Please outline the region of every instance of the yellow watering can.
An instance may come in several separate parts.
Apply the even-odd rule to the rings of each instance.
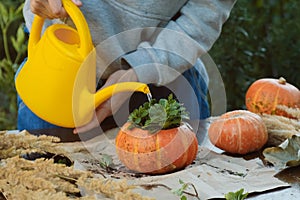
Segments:
[[[92,42],[88,26],[83,15],[77,6],[69,0],[63,0],[62,2],[65,9],[76,26],[76,29],[64,24],[56,24],[49,26],[41,37],[42,28],[44,23],[44,19],[38,16],[34,18],[28,44],[28,59],[16,78],[16,88],[21,98],[28,107],[39,117],[51,123],[59,126],[72,128],[77,126],[81,126],[87,123],[92,119],[95,108],[112,96],[114,93],[128,91],[139,91],[150,95],[149,87],[145,84],[136,82],[124,82],[112,85],[96,92],[96,54]]]

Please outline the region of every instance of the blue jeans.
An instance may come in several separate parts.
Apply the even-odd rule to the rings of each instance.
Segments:
[[[190,116],[193,118],[202,120],[208,118],[210,115],[210,110],[207,98],[208,86],[206,82],[199,72],[195,67],[193,67],[183,73],[184,78],[187,80],[195,93],[196,96],[199,109],[199,113],[195,113],[200,116]]]
[[[190,102],[184,103],[184,105],[189,105],[191,114],[193,119],[204,119],[210,116],[209,106],[206,98],[207,90],[208,90],[206,82],[199,72],[195,67],[193,67],[183,73],[184,78],[188,81],[195,94],[197,98]],[[26,106],[18,94],[17,98],[18,112],[18,119],[17,126],[18,130],[32,130],[41,129],[58,128],[58,126],[52,124],[47,122],[40,118],[36,115]],[[21,70],[27,59],[25,59],[19,68],[17,72],[15,77],[17,77],[20,70]],[[184,91],[184,97],[186,94],[185,87],[180,88],[182,82],[178,81],[179,82],[179,86],[178,90]],[[200,111],[194,112],[196,104]],[[161,96],[161,92],[156,92]],[[188,97],[187,99],[193,99]],[[155,98],[155,96],[152,97]]]

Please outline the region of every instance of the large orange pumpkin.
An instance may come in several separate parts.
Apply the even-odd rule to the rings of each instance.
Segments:
[[[117,154],[120,160],[127,168],[136,172],[151,174],[162,174],[179,170],[192,163],[197,154],[198,148],[198,143],[194,132],[191,131],[186,125],[182,125],[179,127],[165,130],[161,130],[155,133],[150,133],[149,131],[137,128],[129,129],[130,123],[126,123],[121,128],[115,140]]]
[[[284,78],[275,79],[269,78],[263,78],[265,79],[260,79],[254,82],[248,89],[246,93],[246,106],[249,111],[256,113],[263,113],[280,115],[290,117],[287,113],[282,110],[276,108],[279,105],[284,105],[293,108],[300,108],[300,93],[299,89],[292,85],[286,82]]]
[[[234,110],[226,113],[222,115],[216,120],[211,123],[208,132],[209,138],[212,144],[221,149],[227,152],[237,154],[245,154],[256,151],[262,148],[266,143],[268,139],[268,135],[266,127],[261,117],[258,115],[249,111],[243,110]]]

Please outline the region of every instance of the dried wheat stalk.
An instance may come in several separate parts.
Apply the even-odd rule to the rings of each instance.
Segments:
[[[38,137],[33,135],[32,135],[26,131],[23,131],[17,134],[8,134],[4,131],[0,133],[0,159],[3,159],[26,153],[33,152],[49,152],[55,154],[64,154],[66,153],[63,149],[58,147],[58,143],[60,140],[59,138],[50,136],[43,135]]]
[[[291,108],[284,105],[278,105],[277,108],[284,111],[288,114],[297,119],[300,120],[300,108]]]
[[[278,106],[280,110],[281,109],[282,109],[290,115],[298,119],[293,119],[282,116],[275,115],[263,114],[261,116],[267,128],[269,134],[268,145],[272,146],[276,146],[280,144],[285,140],[288,138],[292,137],[294,135],[300,135],[300,123],[299,119],[300,113],[300,109],[296,108],[289,108],[285,106]]]
[[[42,159],[38,159],[34,161],[29,161],[19,157],[20,156],[14,156],[16,157],[6,159],[1,161],[0,180],[0,186],[1,190],[10,199],[30,199],[34,196],[43,195],[36,199],[49,199],[55,197],[59,199],[68,199],[66,194],[75,194],[80,192],[77,186],[59,177],[62,176],[76,178],[84,175],[86,176],[90,174],[74,170],[70,167],[60,164],[55,164],[52,159],[48,160]]]
[[[39,137],[31,135],[25,131],[19,134],[7,134],[4,132],[0,132],[0,190],[7,200],[22,199],[36,199],[51,200],[56,199],[67,200],[74,199],[89,200],[101,196],[101,199],[124,199],[147,200],[151,199],[131,191],[134,186],[127,184],[126,180],[119,180],[107,179],[100,177],[95,177],[91,172],[76,170],[72,167],[67,167],[66,165],[54,163],[53,159],[38,159],[34,161],[25,160],[19,156],[25,152],[48,152],[62,154],[63,150],[59,148],[58,142],[58,138],[46,136]],[[77,195],[83,190],[89,192],[82,197]]]

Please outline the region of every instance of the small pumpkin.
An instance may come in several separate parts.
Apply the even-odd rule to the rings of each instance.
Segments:
[[[227,152],[235,154],[245,154],[256,151],[262,148],[266,143],[268,139],[268,134],[267,129],[262,119],[259,115],[246,110],[235,110],[226,113],[222,115],[217,119],[211,123],[208,132],[209,138],[212,144],[221,149]]]
[[[283,105],[292,108],[300,108],[300,93],[299,89],[292,85],[287,83],[285,79],[281,77],[280,79],[266,78],[260,79],[251,84],[246,93],[245,103],[248,110],[255,113],[259,113],[274,114],[288,117],[292,117],[281,109],[276,108],[279,105]]]
[[[122,163],[129,169],[139,173],[156,174],[163,174],[179,170],[191,164],[196,157],[198,149],[198,142],[195,134],[187,124],[183,123],[183,119],[188,119],[188,115],[183,105],[174,100],[171,94],[167,99],[160,99],[158,103],[154,100],[147,102],[131,113],[127,122],[121,128],[115,139],[117,155]]]

